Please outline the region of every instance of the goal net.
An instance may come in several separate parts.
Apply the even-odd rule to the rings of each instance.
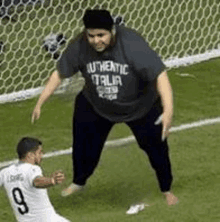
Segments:
[[[220,0],[214,0],[116,0],[112,1],[104,0],[2,0],[0,6],[0,103],[15,101],[29,98],[41,93],[42,89],[51,73],[56,67],[56,63],[69,41],[83,29],[82,16],[87,8],[97,8],[108,9],[114,17],[119,16],[116,22],[123,23],[129,27],[135,28],[148,42],[151,47],[157,52],[168,67],[176,67],[206,60],[220,56]],[[76,91],[80,90],[83,84],[83,80],[80,73],[69,79],[65,80],[57,92],[62,92],[70,87]]]

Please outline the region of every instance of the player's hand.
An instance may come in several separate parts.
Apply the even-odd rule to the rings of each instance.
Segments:
[[[34,121],[39,119],[40,117],[41,111],[41,107],[40,106],[36,106],[33,111],[32,114],[32,120],[31,118],[32,125],[34,122]]]
[[[172,114],[167,112],[164,112],[163,114],[159,116],[157,120],[155,121],[155,125],[160,125],[158,124],[162,123],[162,135],[161,140],[164,141],[169,135],[169,129],[171,128],[172,118]]]
[[[169,135],[169,131],[171,127],[172,119],[172,114],[164,112],[163,114],[162,121],[162,127],[163,125],[162,134],[162,141],[164,141]]]
[[[65,176],[63,172],[60,170],[55,171],[54,174],[53,172],[51,176],[54,180],[56,185],[57,184],[61,184],[65,179]]]

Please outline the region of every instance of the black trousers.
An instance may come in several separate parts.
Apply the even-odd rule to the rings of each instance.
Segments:
[[[104,144],[112,127],[115,123],[108,120],[96,113],[91,105],[83,95],[80,92],[76,98],[73,122],[73,150],[72,154],[74,175],[73,182],[79,185],[85,185],[86,181],[93,173],[99,161]],[[170,191],[172,180],[171,166],[169,157],[167,140],[161,142],[162,124],[156,125],[154,123],[158,117],[162,114],[162,107],[159,99],[154,105],[147,115],[140,119],[126,123],[132,131],[139,145],[139,147],[145,151],[149,158],[151,165],[155,171],[158,179],[160,190],[163,192]]]

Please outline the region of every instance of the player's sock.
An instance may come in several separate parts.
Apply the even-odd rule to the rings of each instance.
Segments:
[[[61,196],[66,197],[64,196],[72,195],[70,194],[75,193],[83,190],[84,186],[79,185],[72,183],[68,186],[68,187],[61,192]]]

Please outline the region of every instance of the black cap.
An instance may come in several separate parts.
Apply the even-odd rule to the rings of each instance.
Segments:
[[[83,23],[84,21],[85,28],[100,29],[105,29],[111,31],[113,24],[113,20],[109,12],[110,11],[104,10],[86,10],[86,11],[83,18]]]

